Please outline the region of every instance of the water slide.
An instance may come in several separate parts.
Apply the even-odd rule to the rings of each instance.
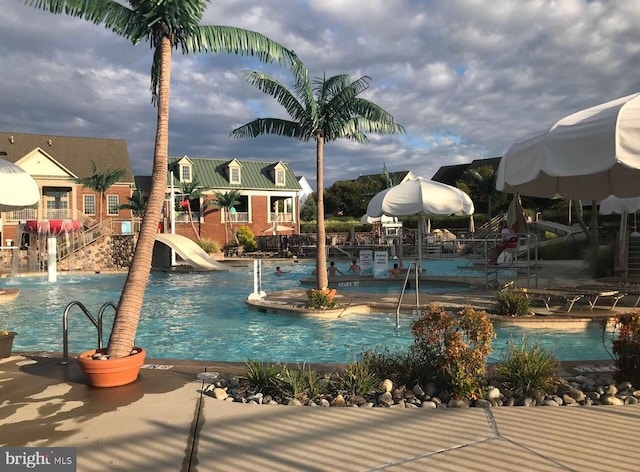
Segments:
[[[529,228],[532,230],[540,230],[547,231],[555,233],[559,236],[567,237],[572,235],[576,235],[583,232],[582,228],[578,224],[574,224],[571,226],[564,225],[562,224],[544,220],[533,222],[528,223]]]
[[[180,258],[187,264],[194,268],[204,270],[229,270],[224,265],[212,258],[199,246],[193,241],[181,235],[164,233],[156,234],[156,243],[154,250],[153,267],[170,267],[170,258],[168,261],[167,254],[171,251],[162,251],[158,244],[161,243],[167,247],[173,249]]]

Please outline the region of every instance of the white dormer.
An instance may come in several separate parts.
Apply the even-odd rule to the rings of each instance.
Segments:
[[[273,179],[276,186],[286,186],[286,166],[280,161],[274,166],[273,171]]]
[[[192,163],[186,155],[178,161],[179,176],[179,181],[183,183],[189,183],[193,181],[193,168]]]
[[[241,185],[241,170],[242,166],[237,159],[234,159],[228,163],[228,179],[230,184],[235,185]]]

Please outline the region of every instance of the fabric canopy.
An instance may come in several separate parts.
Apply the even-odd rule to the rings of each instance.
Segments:
[[[599,211],[600,215],[622,214],[626,211],[632,213],[638,211],[640,208],[640,197],[622,198],[610,196],[600,202]]]
[[[640,93],[631,95],[583,110],[561,119],[550,128],[524,137],[515,142],[502,158],[497,172],[496,187],[500,191],[538,197],[550,197],[559,196],[571,199],[601,200],[610,195],[622,197],[634,197],[640,195]]]
[[[438,182],[420,177],[414,180],[410,180],[380,192],[373,197],[367,207],[367,214],[373,216],[385,215],[390,216],[433,215],[449,215],[458,214],[471,215],[474,211],[474,204],[468,195],[460,189]]]
[[[39,201],[40,195],[38,186],[28,172],[16,165],[3,159],[0,159],[0,211],[14,211],[33,206]]]

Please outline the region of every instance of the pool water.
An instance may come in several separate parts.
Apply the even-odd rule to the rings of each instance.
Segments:
[[[250,359],[274,362],[342,363],[354,361],[360,353],[369,349],[405,351],[413,341],[410,331],[411,315],[400,316],[400,329],[395,330],[395,314],[353,315],[335,320],[262,313],[247,309],[243,301],[253,290],[253,267],[232,268],[229,272],[152,273],[147,288],[136,341],[137,345],[144,346],[150,357],[243,362]],[[49,283],[44,273],[42,277],[19,277],[2,280],[2,285],[22,289],[16,301],[0,304],[0,328],[19,332],[14,341],[14,350],[62,352],[62,315],[68,303],[80,300],[95,316],[104,302],[112,301],[117,304],[126,274],[108,274],[92,275],[60,274],[56,283]],[[496,330],[498,334],[490,360],[497,361],[510,339],[518,341],[525,335],[552,351],[562,360],[596,360],[609,358],[598,329],[567,331],[503,328]],[[300,279],[311,274],[312,263],[270,262],[263,261],[262,289],[268,292],[300,287]],[[81,352],[96,347],[97,331],[77,307],[73,307],[69,317],[69,352]],[[105,337],[110,332],[114,310],[107,308],[104,315]],[[372,286],[380,293],[399,292],[400,286],[390,287]],[[456,261],[428,261],[432,268],[436,262],[443,262],[443,268],[434,268],[445,274],[444,265],[455,266]],[[451,291],[451,287],[434,287],[430,284],[420,291]],[[276,264],[286,272],[279,276],[275,275]],[[347,263],[339,268],[346,273]],[[354,287],[353,290],[362,291],[364,287]]]

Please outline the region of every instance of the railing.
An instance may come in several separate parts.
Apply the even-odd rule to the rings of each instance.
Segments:
[[[416,268],[417,267],[415,262],[411,262],[408,268],[400,295],[396,311],[396,329],[400,329],[400,320],[399,322],[400,314],[400,310],[402,303],[403,298],[406,290],[411,272],[413,266],[415,277],[416,303],[416,309],[419,310],[419,274]]]
[[[90,228],[72,233],[67,236],[63,235],[59,236],[59,238],[69,238],[67,243],[67,239],[63,239],[64,243],[57,244],[57,257],[59,261],[85,247],[99,239],[114,234],[113,227],[113,220],[109,218],[95,225]]]
[[[272,212],[270,214],[270,222],[294,222],[293,213],[273,212]]]
[[[223,222],[234,223],[232,224],[239,223],[249,223],[250,219],[249,216],[249,212],[237,212],[229,215],[228,221],[225,221],[227,217],[224,213],[222,218]]]
[[[117,308],[114,302],[107,302],[103,304],[98,313],[97,318],[93,316],[85,306],[80,301],[74,301],[69,303],[65,309],[63,315],[63,357],[61,364],[65,365],[69,363],[68,344],[68,316],[72,307],[77,306],[79,307],[97,329],[98,343],[98,349],[102,349],[103,345],[102,339],[103,331],[103,317],[105,308],[111,306],[116,312]]]

